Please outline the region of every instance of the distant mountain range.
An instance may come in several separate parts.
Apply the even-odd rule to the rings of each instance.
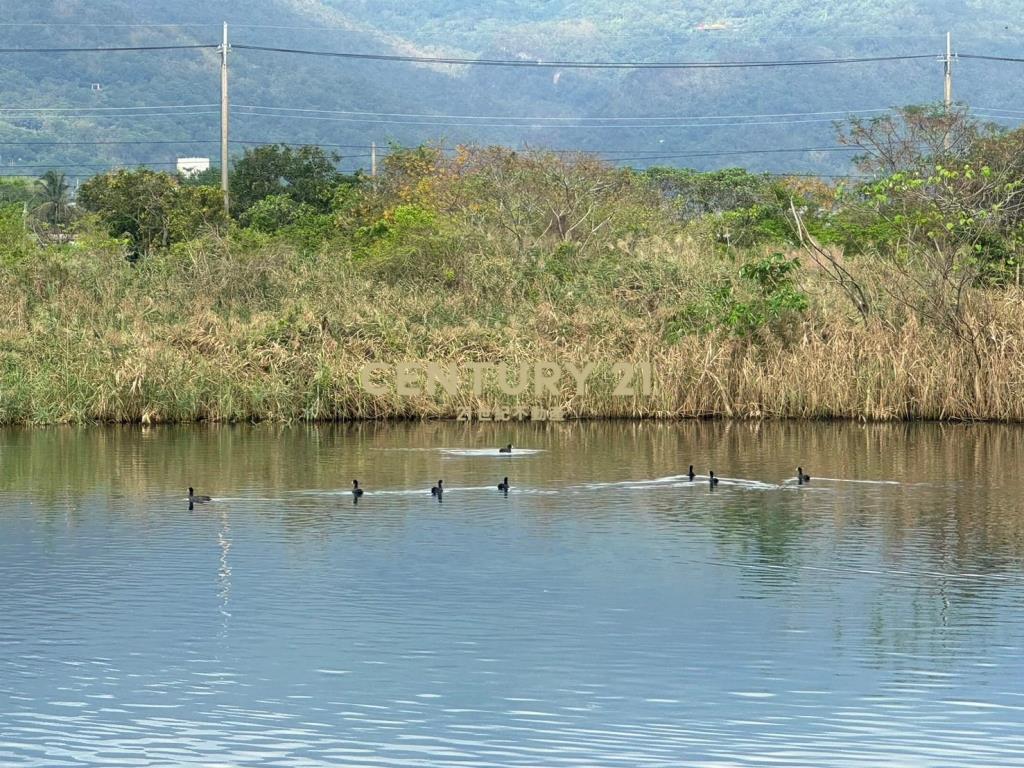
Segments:
[[[0,29],[0,48],[216,45],[225,19],[235,45],[431,57],[595,61],[765,61],[920,55],[922,59],[790,67],[616,70],[484,67],[361,60],[234,49],[231,56],[232,135],[237,153],[249,142],[289,141],[334,145],[346,169],[369,165],[369,143],[476,142],[598,151],[619,162],[710,168],[737,165],[778,172],[845,173],[850,153],[827,151],[835,142],[832,122],[852,110],[868,115],[892,105],[941,100],[944,33],[950,28],[959,53],[1023,56],[1024,2],[898,2],[887,0],[797,2],[550,0],[546,1],[388,0],[179,0],[172,5],[152,0],[44,0],[7,7]],[[79,178],[114,165],[146,163],[170,169],[179,155],[217,157],[219,78],[217,50],[209,49],[94,53],[2,53],[0,57],[0,162],[4,173],[32,175],[54,165]],[[985,115],[1015,125],[1024,108],[1019,86],[1024,64],[960,58],[954,65],[954,93]]]

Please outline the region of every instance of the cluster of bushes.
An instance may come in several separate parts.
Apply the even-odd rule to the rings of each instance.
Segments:
[[[320,230],[328,226],[333,200],[339,189],[356,183],[358,177],[346,177],[336,170],[337,158],[312,145],[297,148],[281,145],[267,145],[248,150],[232,169],[231,219],[226,212],[219,184],[219,169],[212,169],[196,177],[188,178],[147,170],[121,170],[96,176],[84,183],[78,194],[78,204],[83,214],[92,214],[112,237],[123,239],[131,259],[210,233],[226,236],[232,223],[264,234],[311,226]]]
[[[26,225],[35,229],[38,235],[61,230],[71,222],[72,210],[68,184],[63,174],[50,170],[36,181],[18,177],[0,178],[0,208],[6,209],[8,216],[20,213]]]
[[[706,173],[677,169],[613,170],[591,156],[561,157],[545,152],[520,153],[499,148],[462,147],[453,157],[435,147],[392,148],[379,179],[337,172],[339,157],[314,146],[267,145],[248,150],[231,168],[231,217],[224,213],[217,168],[191,178],[144,169],[115,171],[95,176],[82,184],[73,207],[65,195],[57,223],[82,229],[98,224],[112,237],[123,241],[132,259],[211,233],[226,237],[232,230],[293,239],[305,247],[347,235],[356,249],[370,257],[413,232],[436,228],[459,212],[473,211],[477,224],[488,214],[515,239],[517,249],[537,248],[541,240],[580,241],[580,234],[629,229],[612,225],[624,216],[626,202],[636,204],[627,212],[637,233],[661,216],[663,225],[705,223],[720,243],[742,248],[764,242],[793,240],[786,205],[793,192],[784,180],[736,169]],[[589,209],[591,193],[599,191],[606,211]],[[14,200],[0,189],[0,204]],[[31,187],[25,183],[16,189],[27,194]]]
[[[807,303],[790,285],[798,264],[781,253],[800,249],[851,298],[858,313],[870,313],[872,301],[847,264],[875,260],[925,282],[921,289],[963,295],[968,288],[1019,283],[1024,207],[1024,132],[1007,133],[972,120],[965,111],[914,107],[868,121],[853,119],[841,130],[840,141],[865,151],[855,159],[865,181],[835,185],[731,169],[710,172],[658,167],[641,171],[612,168],[589,156],[464,147],[451,154],[432,147],[392,148],[379,178],[342,174],[335,169],[340,158],[317,147],[262,146],[247,151],[232,167],[231,217],[224,212],[217,168],[191,179],[143,169],[108,172],[83,183],[72,206],[64,178],[52,171],[35,184],[9,180],[0,184],[0,204],[9,212],[20,205],[23,219],[62,229],[99,228],[122,243],[130,260],[212,235],[251,243],[273,238],[306,250],[329,246],[394,275],[444,261],[450,273],[466,241],[497,235],[525,270],[539,263],[580,263],[623,236],[685,236],[728,255],[737,263],[731,279],[714,285],[705,308],[683,313],[747,330],[782,310],[800,310]],[[737,287],[746,285],[756,296],[750,301],[736,298]]]

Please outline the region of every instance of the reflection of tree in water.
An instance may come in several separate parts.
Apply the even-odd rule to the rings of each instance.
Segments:
[[[862,660],[875,668],[892,670],[902,673],[895,682],[916,685],[922,682],[921,676],[906,672],[924,663],[937,672],[951,671],[962,665],[964,658],[995,665],[1003,658],[1016,657],[1021,638],[1019,630],[1000,621],[1000,616],[1013,615],[1021,609],[1019,594],[1024,581],[1011,582],[984,574],[963,575],[922,572],[884,574],[876,581],[860,581],[865,620],[856,615],[837,615],[835,631],[838,637],[845,629],[852,631],[864,623],[865,645],[871,649]]]
[[[735,501],[720,507],[714,507],[708,512],[707,526],[723,551],[723,560],[735,560],[738,555],[746,562],[781,567],[798,565],[800,542],[807,526],[805,516],[784,503],[763,498],[764,494],[744,494]],[[779,572],[753,571],[754,576],[763,575],[772,583],[779,583]]]

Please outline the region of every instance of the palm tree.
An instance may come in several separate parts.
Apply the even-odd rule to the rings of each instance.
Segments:
[[[70,202],[69,187],[65,175],[54,170],[49,170],[37,181],[38,194],[40,202],[35,211],[36,215],[52,226],[60,227],[67,223],[70,218]]]

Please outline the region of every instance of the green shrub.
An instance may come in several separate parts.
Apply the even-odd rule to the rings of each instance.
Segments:
[[[24,205],[20,203],[7,204],[0,207],[0,263],[15,264],[33,254],[37,248],[34,239],[26,227]]]
[[[768,256],[745,263],[739,268],[739,279],[729,278],[710,287],[701,299],[687,304],[666,323],[665,338],[675,343],[690,332],[710,332],[719,328],[736,337],[749,337],[765,330],[784,336],[789,325],[796,321],[809,306],[809,298],[794,285],[793,275],[800,265],[797,259],[787,259],[782,253],[773,253]]]

